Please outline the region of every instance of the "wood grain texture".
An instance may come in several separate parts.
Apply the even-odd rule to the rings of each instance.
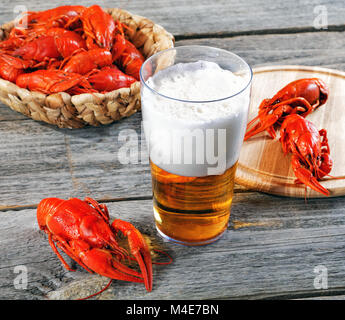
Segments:
[[[344,110],[345,106],[343,87],[345,87],[345,73],[330,69],[317,67],[295,66],[276,66],[274,67],[263,67],[254,69],[249,116],[249,121],[257,116],[259,103],[264,99],[273,97],[282,87],[295,80],[306,78],[318,78],[324,81],[329,90],[329,95],[326,103],[306,118],[315,125],[318,130],[326,129],[333,165],[331,173],[332,177],[327,177],[321,182],[322,186],[328,189],[331,197],[345,195],[345,135],[343,131],[345,120]],[[291,164],[291,155],[284,155],[279,138],[279,132],[276,139],[271,139],[265,131],[245,141],[242,147],[236,177],[236,182],[252,189],[279,195],[297,197],[324,197],[323,195],[309,188],[306,193],[304,184],[295,184],[295,176]]]
[[[1,103],[0,104],[0,122],[3,121],[21,120],[25,120],[29,118],[25,116],[24,115],[17,112],[15,112],[11,109],[9,108],[5,105]]]
[[[176,36],[194,36],[202,34],[215,34],[248,33],[257,31],[268,32],[272,30],[289,30],[294,31],[303,28],[314,29],[314,21],[321,12],[318,6],[324,5],[323,10],[327,10],[327,21],[329,26],[336,25],[344,25],[345,8],[342,0],[333,0],[324,4],[317,0],[292,1],[256,0],[246,1],[226,0],[206,1],[192,0],[188,1],[180,0],[153,0],[149,1],[139,0],[119,0],[115,2],[108,0],[80,0],[77,4],[87,6],[98,4],[104,7],[118,7],[148,18],[161,25]],[[72,3],[68,0],[54,0],[50,1],[38,0],[25,1],[21,0],[14,1],[5,0],[0,3],[0,22],[8,22],[18,15],[23,6],[29,10],[42,10]]]
[[[319,66],[345,71],[345,62],[343,54],[345,45],[345,32],[306,32],[306,33],[258,35],[229,37],[227,38],[216,38],[194,39],[183,40],[177,41],[176,46],[185,45],[203,45],[216,47],[231,51],[245,59],[247,63],[253,67],[276,65],[296,65]]]
[[[301,199],[282,198],[256,193],[235,194],[229,228],[220,240],[210,245],[199,247],[185,247],[165,242],[158,236],[154,226],[151,200],[108,203],[112,217],[131,221],[148,239],[152,248],[164,250],[172,256],[175,261],[170,265],[162,266],[154,265],[154,284],[152,293],[147,293],[143,285],[118,281],[114,281],[110,289],[97,298],[102,299],[196,299],[241,298],[305,297],[326,294],[345,294],[344,250],[345,246],[345,198],[324,199],[323,201],[312,199],[306,203]],[[27,209],[19,213],[7,211],[1,213],[0,238],[0,250],[2,254],[0,262],[0,298],[19,299],[74,299],[93,293],[105,285],[106,279],[91,275],[79,267],[77,272],[67,272],[49,246],[46,235],[39,231],[36,223],[35,210]],[[14,289],[13,282],[15,277],[14,266],[23,265],[28,268],[28,286],[26,290]],[[314,288],[314,267],[324,265],[328,270],[328,290],[318,290]],[[153,256],[154,260],[164,260],[164,257]]]
[[[0,127],[0,151],[2,155],[0,159],[0,171],[2,175],[0,182],[1,193],[0,198],[0,207],[15,205],[28,205],[37,203],[44,197],[56,196],[64,198],[75,196],[82,197],[89,195],[98,198],[113,198],[151,195],[150,173],[148,164],[121,164],[118,154],[125,142],[118,142],[118,133],[125,129],[129,139],[132,137],[140,139],[140,115],[136,115],[128,119],[109,126],[76,130],[75,131],[58,129],[51,126],[33,121],[3,121]],[[134,151],[131,156],[136,159],[138,153]]]

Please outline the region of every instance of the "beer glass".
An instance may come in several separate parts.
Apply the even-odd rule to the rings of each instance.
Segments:
[[[252,70],[242,58],[225,50],[204,46],[182,46],[158,52],[145,61],[140,71],[143,126],[149,154],[152,179],[154,220],[159,234],[166,239],[185,245],[201,245],[210,243],[218,239],[227,228],[233,195],[235,173],[247,123],[252,76]],[[184,85],[176,86],[176,90],[164,91],[159,89],[154,85],[170,81],[169,85],[172,89],[179,72],[197,66],[201,70],[210,64],[210,73],[204,72],[205,81],[209,81],[206,87],[199,89],[196,85],[197,75],[192,73],[195,78],[185,79]],[[223,89],[224,81],[217,77],[217,73],[211,73],[216,63],[221,69],[231,71],[236,83],[236,90]],[[198,99],[186,99],[180,92],[189,93],[189,89],[198,93]],[[208,97],[207,90],[217,90],[218,97],[203,98],[203,94]]]

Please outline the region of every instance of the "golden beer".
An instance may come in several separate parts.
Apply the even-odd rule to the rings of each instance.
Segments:
[[[240,57],[230,52],[221,49],[204,46],[181,46],[158,52],[147,59],[143,64],[140,71],[141,87],[141,106],[145,136],[151,168],[153,195],[153,208],[155,223],[159,234],[166,239],[183,245],[201,245],[210,243],[218,239],[226,230],[229,220],[233,194],[235,173],[246,128],[250,99],[252,72],[248,64]]]
[[[237,163],[220,175],[212,175],[201,177],[189,177],[172,174],[160,168],[151,161],[151,169],[153,194],[154,214],[156,226],[161,235],[166,237],[173,241],[191,245],[206,244],[215,240],[224,232],[227,227],[230,215],[230,209],[233,196],[234,180]]]

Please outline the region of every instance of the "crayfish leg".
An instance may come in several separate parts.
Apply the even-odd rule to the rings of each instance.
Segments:
[[[94,207],[100,215],[105,221],[105,222],[109,223],[109,218],[110,218],[108,209],[106,205],[104,204],[100,204],[95,200],[89,197],[86,197],[84,200],[86,203]]]
[[[272,115],[267,115],[264,121],[263,121],[262,117],[258,117],[259,123],[258,123],[252,128],[248,130],[247,131],[245,135],[244,141],[248,140],[248,139],[257,134],[266,130],[267,130],[270,136],[274,139],[276,136],[274,128],[272,127],[278,120],[279,118],[280,117],[274,114],[270,114]]]
[[[57,237],[56,243],[59,248],[73,260],[77,262],[80,266],[90,273],[94,272],[85,264],[82,261],[74,252],[73,248],[65,241],[61,238]],[[49,233],[48,239],[51,246],[54,252],[58,257],[66,269],[70,271],[75,271],[75,269],[71,268],[66,262],[58,251],[55,245],[55,243],[51,235]]]
[[[68,265],[66,261],[63,258],[57,249],[55,244],[52,238],[52,236],[50,233],[48,236],[48,240],[51,247],[53,251],[57,256],[62,263],[65,268],[69,271],[75,271],[75,269],[74,269]]]

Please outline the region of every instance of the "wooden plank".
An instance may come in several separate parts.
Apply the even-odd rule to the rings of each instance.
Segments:
[[[63,133],[52,129],[51,127],[28,120],[26,121],[1,122],[0,131],[0,148],[2,156],[0,159],[0,170],[1,174],[0,185],[1,191],[0,202],[0,206],[5,206],[8,204],[31,204],[36,202],[42,195],[46,194],[55,193],[60,196],[64,196],[67,190],[73,190],[73,185],[70,176],[70,171],[68,159],[66,152],[66,143]]]
[[[255,32],[272,32],[272,30],[283,30],[290,29],[294,31],[304,28],[313,29],[315,18],[317,23],[321,20],[317,18],[321,13],[326,14],[327,24],[331,26],[344,24],[345,7],[342,0],[335,0],[320,7],[320,0],[307,0],[296,2],[280,0],[276,1],[272,0],[268,1],[262,0],[240,1],[230,0],[204,1],[193,0],[189,1],[179,0],[156,0],[146,1],[134,0],[130,1],[120,0],[115,3],[108,0],[103,0],[96,3],[104,7],[118,7],[146,17],[161,25],[176,36],[186,36],[205,34],[226,34]],[[37,0],[27,1],[21,0],[15,1],[5,0],[0,3],[0,21],[5,22],[11,20],[19,14],[13,10],[20,10],[22,5],[31,10],[43,10],[60,5],[71,4],[71,2],[66,0],[59,1],[55,0],[51,1]],[[77,4],[89,6],[96,2],[93,0],[80,0]]]
[[[152,195],[150,181],[151,177],[148,164],[122,165],[118,160],[118,151],[122,145],[118,140],[118,135],[121,130],[134,128],[139,124],[140,129],[140,115],[136,115],[131,118],[112,125],[99,128],[90,128],[71,131],[67,130],[56,129],[51,126],[30,120],[26,121],[4,121],[0,127],[1,152],[0,167],[1,176],[0,183],[1,192],[0,199],[0,209],[12,206],[37,204],[42,198],[55,196],[65,198],[74,196],[83,197],[90,195],[97,198],[110,198],[148,196]]]
[[[176,45],[199,45],[212,46],[231,51],[239,55],[246,60],[248,64],[254,67],[273,65],[296,65],[319,66],[341,70],[345,70],[345,62],[343,58],[345,43],[345,32],[320,32],[316,33],[310,32],[296,34],[278,34],[266,35],[240,36],[229,38],[222,38],[192,39],[178,41]]]
[[[131,221],[148,239],[152,248],[164,250],[172,256],[174,261],[171,265],[159,266],[154,264],[154,286],[152,293],[147,293],[143,285],[117,281],[113,283],[110,289],[99,297],[103,299],[190,299],[247,298],[301,297],[345,294],[345,273],[343,259],[345,243],[345,198],[322,199],[312,199],[305,203],[302,199],[280,198],[258,193],[235,194],[229,229],[220,240],[210,245],[199,247],[185,247],[165,242],[156,233],[153,221],[151,200],[115,202],[108,204],[112,217]],[[25,209],[18,214],[10,211],[0,213],[2,222],[0,226],[0,249],[2,256],[0,263],[0,299],[39,299],[47,297],[54,299],[75,299],[97,291],[107,280],[90,274],[80,268],[74,273],[65,270],[49,246],[46,235],[38,231],[34,209]],[[20,264],[26,266],[28,271],[28,286],[26,290],[15,289],[13,283],[16,276],[13,269]],[[320,265],[326,267],[328,272],[328,289],[314,289],[315,275],[314,268]],[[165,258],[154,256],[155,261]]]
[[[141,114],[137,113],[129,118],[107,126],[96,128],[89,127],[77,130],[63,130],[31,120],[1,121],[1,144],[0,149],[3,155],[0,161],[0,187],[3,191],[0,195],[0,205],[2,209],[11,206],[25,206],[38,203],[42,198],[50,196],[59,196],[63,198],[74,196],[83,197],[87,195],[102,199],[151,197],[150,173],[148,163],[143,163],[122,165],[118,160],[118,153],[124,145],[124,141],[118,141],[119,133],[123,130],[131,130],[129,137],[140,139],[140,131]],[[283,63],[288,64],[319,65],[345,70],[344,54],[345,42],[345,32],[331,32],[329,33],[309,33],[294,35],[243,36],[234,38],[187,40],[178,42],[178,45],[195,44],[215,46],[233,51],[243,57],[253,66]],[[133,151],[133,157],[137,158],[137,151]],[[10,110],[7,116],[15,112]]]
[[[333,296],[320,296],[309,298],[303,298],[303,300],[345,300],[345,295],[335,295]]]
[[[3,121],[23,120],[25,120],[29,119],[29,118],[22,114],[14,111],[7,106],[1,103],[0,104],[0,122]]]

